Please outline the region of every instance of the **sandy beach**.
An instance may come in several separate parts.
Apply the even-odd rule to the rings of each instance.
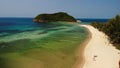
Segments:
[[[88,29],[91,33],[91,38],[87,44],[84,50],[84,55],[83,53],[84,59],[84,63],[82,68],[119,68],[119,67],[120,53],[119,55],[120,51],[118,50],[114,47],[110,43],[107,38],[108,38],[104,33],[99,31],[93,27],[89,25],[79,25],[82,26]],[[80,66],[79,68],[81,68]]]

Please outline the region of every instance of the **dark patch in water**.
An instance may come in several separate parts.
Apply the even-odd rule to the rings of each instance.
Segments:
[[[14,35],[25,32],[32,32],[37,30],[41,30],[39,29],[34,29],[30,30],[0,30],[0,33],[4,33],[4,32],[8,34],[6,34],[0,35],[0,37],[2,37]]]
[[[38,33],[39,34],[45,34],[52,31],[56,31],[61,30],[66,28],[49,28],[51,29],[47,29],[42,32]]]
[[[65,29],[66,28],[50,28],[52,29],[48,29],[48,31],[53,31]]]
[[[0,37],[4,37],[9,35],[11,34],[3,34],[5,35],[0,35]]]
[[[16,23],[10,22],[0,22],[0,26],[8,26],[12,25],[12,26],[16,25]]]
[[[29,39],[20,39],[22,40],[18,40],[9,42],[0,42],[0,53],[6,53],[13,52],[22,51],[28,49],[30,49],[36,47],[35,45],[37,45]]]
[[[80,30],[76,29],[77,30],[70,30],[65,32],[72,33],[79,32],[84,33],[85,31],[84,30]]]
[[[45,34],[49,32],[46,31],[44,31],[39,33],[37,34]]]
[[[9,33],[16,33],[21,31],[19,30],[0,30],[0,33],[6,32]]]
[[[50,32],[51,31],[56,31],[64,29],[65,28],[51,28],[44,31]]]

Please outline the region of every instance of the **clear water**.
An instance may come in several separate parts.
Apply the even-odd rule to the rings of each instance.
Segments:
[[[82,43],[82,41],[84,41],[87,35],[87,30],[86,32],[85,28],[78,26],[75,24],[67,24],[64,22],[45,23],[36,23],[32,22],[33,18],[0,18],[0,50],[1,54],[3,52],[10,52],[15,50],[16,52],[16,50],[20,51],[26,49],[41,47],[42,45],[42,47],[47,45],[47,49],[49,45],[50,47],[54,45],[57,46],[54,44],[58,43],[58,45],[65,45],[69,42],[66,41],[62,41],[66,39],[67,40],[72,43],[68,44],[69,45],[71,44],[76,45]],[[59,39],[60,41],[61,39],[63,44],[61,44],[59,43]],[[53,43],[50,42],[53,41]]]
[[[4,42],[8,41],[12,41],[22,39],[31,39],[35,38],[42,37],[49,34],[59,30],[63,30],[69,27],[72,27],[69,25],[70,26],[63,24],[56,24],[46,23],[48,24],[40,23],[35,23],[33,22],[33,18],[0,18],[0,41]],[[101,22],[105,22],[109,20],[110,19],[77,19],[82,21],[82,23],[87,24],[88,24],[94,21]]]
[[[109,20],[111,19],[103,19],[91,18],[79,18],[81,19],[76,19],[82,21],[83,24],[89,24],[93,22],[96,22],[105,23]]]
[[[40,23],[35,23],[31,20],[33,20],[33,18],[0,18],[0,41],[9,41],[21,39],[25,39],[29,38],[27,39],[32,38],[36,38],[46,34],[50,34],[49,33],[57,31],[61,29],[65,29],[66,27],[66,25],[58,24],[52,24],[46,23],[48,24]]]
[[[29,31],[40,30],[42,30],[47,27],[48,27],[49,29],[50,25],[48,25],[37,23],[32,22],[33,18],[0,18],[0,36],[5,36],[18,33]]]
[[[36,23],[32,22],[33,18],[0,18],[0,67],[3,68],[33,68],[36,66],[36,62],[41,61],[46,67],[43,68],[61,68],[61,66],[63,66],[62,68],[72,68],[73,65],[76,61],[75,62],[76,58],[75,52],[78,48],[84,41],[87,37],[87,30],[86,32],[85,28],[78,26],[78,24],[70,24],[63,22],[57,22],[44,24],[42,23]],[[54,61],[54,63],[49,62],[51,61]],[[63,60],[64,58],[64,62]],[[31,61],[32,60],[34,61]],[[57,64],[54,64],[55,63]]]

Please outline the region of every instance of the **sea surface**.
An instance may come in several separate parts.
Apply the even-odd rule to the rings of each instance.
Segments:
[[[83,39],[83,38],[85,39],[87,33],[86,32],[85,28],[77,26],[76,24],[67,24],[63,22],[45,23],[35,23],[33,22],[33,18],[0,18],[0,50],[3,51],[5,51],[1,49],[7,49],[6,46],[11,46],[8,48],[11,48],[11,47],[12,44],[13,48],[15,46],[19,46],[17,45],[22,43],[18,41],[21,41],[21,39],[23,43],[24,42],[22,45],[22,46],[24,45],[25,47],[27,42],[29,44],[30,43],[28,40],[32,41],[30,40],[34,41],[38,39],[40,40],[39,44],[40,43],[41,44],[43,40],[41,40],[39,39],[43,39],[45,38],[49,39],[48,41],[50,40],[54,40],[56,39],[52,39],[52,38],[56,38],[62,36],[61,39],[62,39],[63,36],[63,38],[64,40],[65,36],[64,38],[65,35],[69,35],[73,38],[74,38],[74,36],[79,38],[80,36],[85,35],[79,39]],[[71,33],[75,33],[76,34],[71,34]],[[50,39],[49,38],[49,37],[53,37]],[[73,39],[70,41],[75,40]],[[31,43],[35,43],[33,42],[31,42]],[[10,50],[11,50],[13,49],[9,49]],[[70,38],[69,36],[68,38]],[[55,36],[56,35],[58,36]]]
[[[41,24],[32,22],[33,18],[0,18],[0,37],[3,37],[15,34],[24,32],[28,31],[32,31],[44,28],[44,24]]]
[[[48,25],[40,23],[35,23],[33,22],[33,18],[0,18],[0,41],[7,41],[21,39],[24,37],[29,38],[29,36],[33,36],[32,39],[34,36],[32,35],[35,35],[35,33],[39,33],[44,34],[49,32],[50,31],[51,32],[53,28],[53,32],[54,31],[58,30],[54,28],[57,28],[55,27],[59,28],[60,27],[61,29],[60,25],[56,24],[52,25],[54,24],[46,24]],[[88,19],[80,18],[82,19],[78,19],[76,20],[80,20],[83,22],[81,23],[88,24],[92,22],[103,22],[103,23],[108,21],[110,19]]]
[[[92,18],[79,18],[81,19],[76,19],[82,21],[83,24],[89,24],[93,22],[94,22],[106,23],[106,22],[110,20],[108,19],[104,19]]]
[[[84,27],[80,27],[78,24],[74,23],[70,23],[62,22],[45,23],[35,23],[33,22],[33,18],[0,18],[0,67],[3,68],[34,68],[36,65],[36,63],[41,66],[41,61],[44,66],[47,66],[43,68],[61,68],[62,65],[62,68],[70,68],[74,65],[76,58],[76,57],[75,53],[78,48],[86,39],[88,35],[88,33]],[[95,20],[83,19],[79,19],[82,20],[82,23],[88,24],[92,21],[96,21],[96,18]],[[39,64],[37,63],[40,62]],[[97,20],[98,22],[98,19]],[[52,61],[54,62],[51,62]],[[57,64],[54,64],[55,63]]]

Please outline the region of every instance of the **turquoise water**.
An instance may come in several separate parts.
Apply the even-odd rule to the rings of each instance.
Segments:
[[[72,68],[76,61],[76,51],[80,45],[81,44],[82,44],[87,37],[87,33],[88,34],[85,28],[78,26],[79,25],[75,23],[61,22],[45,23],[47,24],[41,23],[35,23],[31,21],[34,19],[30,18],[0,18],[0,67],[3,68],[34,68],[38,63],[38,67],[41,66],[45,66],[41,68]],[[55,63],[57,64],[54,64]]]
[[[49,24],[45,25],[47,24],[35,23],[31,21],[34,19],[30,18],[0,18],[0,37],[3,37],[16,34],[21,33],[34,31],[39,30],[45,30],[56,26],[58,25],[53,25]]]
[[[61,37],[61,40],[63,40],[67,38],[65,37],[69,38],[74,38],[74,39],[70,40],[72,39],[68,40],[69,41],[74,41],[74,40],[76,36],[76,41],[77,39],[78,38],[82,40],[82,39],[84,40],[87,34],[86,30],[83,27],[77,26],[79,24],[66,24],[65,22],[61,22],[47,23],[43,24],[45,23],[35,23],[31,21],[34,19],[30,18],[0,18],[0,52],[2,53],[6,52],[19,51],[26,49],[41,47],[40,45],[42,45],[42,47],[47,43],[48,43],[52,44],[49,41],[53,40],[56,41]],[[72,36],[74,37],[69,37]],[[45,41],[47,40],[48,42]],[[36,42],[37,40],[37,44]],[[65,42],[67,43],[69,42],[67,42]],[[68,34],[68,37],[67,36]]]
[[[52,40],[57,41],[58,39],[56,38],[60,37],[64,39],[61,40],[64,40],[65,36],[70,35],[68,36],[73,36],[72,38],[76,37],[76,39],[79,38],[80,42],[84,40],[87,36],[87,30],[86,32],[85,28],[78,26],[78,24],[66,24],[65,22],[61,22],[47,23],[35,23],[31,20],[33,20],[33,18],[0,18],[0,51],[3,52],[7,50],[8,48],[8,51],[11,51],[15,49],[15,50],[20,49],[20,50],[22,49],[21,46],[23,46],[23,47],[28,49],[33,47],[32,44],[37,46],[34,46],[35,47],[39,46],[40,45],[45,46],[43,45],[47,43],[45,42],[43,42],[46,37],[48,41]],[[82,19],[82,24],[87,24],[85,23],[89,24],[92,21],[100,21],[104,22],[108,20],[109,19]],[[36,44],[36,41],[39,41],[38,45],[37,45]],[[75,40],[73,39],[74,40],[70,40],[70,42]],[[51,37],[50,39],[48,38]],[[13,47],[14,49],[11,48]]]
[[[6,42],[8,41],[12,41],[20,39],[29,39],[36,38],[41,36],[48,35],[48,34],[56,31],[61,30],[66,28],[66,26],[64,26],[61,24],[48,24],[50,23],[46,24],[40,23],[35,23],[31,21],[34,19],[30,18],[0,18],[0,41]]]
[[[32,22],[33,18],[0,18],[0,68],[35,68],[37,63],[38,68],[72,68],[76,62],[77,59],[76,52],[82,43],[84,42],[88,35],[88,33],[85,28],[81,27],[80,27],[78,23],[61,22],[43,23],[36,23]],[[90,24],[87,22],[83,22],[81,23],[86,23]],[[42,66],[44,67],[41,67]]]

